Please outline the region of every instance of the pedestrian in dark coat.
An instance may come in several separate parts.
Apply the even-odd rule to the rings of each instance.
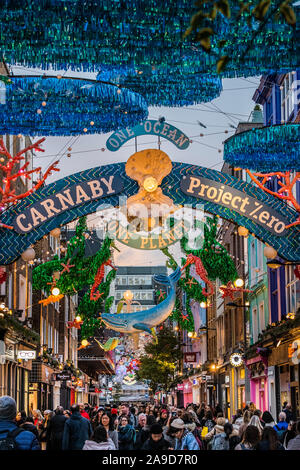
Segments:
[[[142,447],[142,450],[151,451],[161,451],[168,450],[170,447],[169,443],[164,439],[163,434],[163,430],[162,426],[158,423],[151,425],[150,432],[150,437],[146,441]]]
[[[118,427],[118,432],[119,450],[134,450],[134,448],[136,433],[134,428],[128,421],[128,417],[124,415],[122,416],[121,416],[119,421],[120,423]]]
[[[86,440],[88,440],[92,434],[92,428],[90,422],[86,418],[82,417],[79,411],[79,405],[71,405],[71,416],[65,423],[63,435],[62,446],[62,450],[82,450],[83,447]]]
[[[25,420],[25,422],[20,425],[21,428],[27,431],[29,431],[33,433],[36,437],[39,442],[40,442],[40,435],[39,431],[35,425],[33,423],[34,421],[32,417],[26,417]]]
[[[55,415],[50,419],[49,424],[47,431],[47,450],[62,450],[62,445],[63,435],[65,423],[68,418],[64,414],[64,408],[60,406],[55,409]]]
[[[10,432],[19,432],[15,438],[15,442],[18,450],[40,450],[40,445],[36,437],[32,432],[23,430],[16,425],[15,421],[17,413],[16,410],[16,402],[12,397],[8,396],[2,396],[0,399],[0,440],[5,439]]]

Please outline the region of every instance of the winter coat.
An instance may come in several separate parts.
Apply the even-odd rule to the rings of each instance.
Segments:
[[[175,450],[200,450],[197,442],[193,434],[187,430],[185,430],[181,439],[176,438],[174,451]]]
[[[259,442],[256,447],[256,450],[261,451],[270,451],[270,444],[268,440],[263,440]],[[285,450],[285,449],[281,443],[279,442],[277,442],[277,446],[276,450]]]
[[[64,428],[62,444],[62,450],[81,450],[83,447],[86,440],[88,440],[92,433],[92,428],[90,422],[85,418],[81,416],[79,412],[74,412],[70,418],[66,420]]]
[[[134,448],[137,450],[142,448],[143,445],[149,437],[150,435],[150,426],[145,425],[147,426],[141,427],[139,424],[136,428],[136,440]]]
[[[300,450],[300,434],[295,437],[296,438],[291,439],[288,443],[287,450]]]
[[[119,450],[132,450],[134,449],[135,439],[135,429],[129,424],[125,425],[127,426],[120,426],[118,430]]]
[[[109,430],[108,432],[108,436],[112,441],[114,445],[116,450],[118,450],[119,447],[118,442],[118,432],[115,430]]]
[[[47,450],[62,450],[62,442],[65,423],[68,419],[65,415],[61,414],[57,414],[59,415],[54,415],[50,420],[47,432],[47,441],[48,443]]]
[[[40,450],[40,445],[36,437],[32,432],[28,431],[21,431],[15,439],[16,445],[17,443],[18,450]],[[12,421],[0,421],[0,439],[6,437],[9,432],[13,431],[19,427]]]
[[[218,425],[216,425],[211,431],[206,434],[205,439],[207,441],[208,441],[213,438],[214,435],[219,434],[224,432],[224,426]]]
[[[169,428],[165,428],[167,429],[163,430],[163,435],[164,439],[168,442],[169,446],[170,447],[174,449],[175,447],[176,442],[176,438],[168,435],[167,432]]]
[[[89,420],[90,422],[90,417],[88,413],[84,410],[80,412],[81,416]]]
[[[113,442],[109,437],[108,440],[106,442],[102,442],[98,443],[96,441],[90,440],[86,440],[82,449],[83,450],[116,450],[116,448]]]
[[[142,447],[142,450],[151,451],[158,451],[169,450],[167,449],[171,446],[169,444],[163,437],[158,441],[157,442],[153,441],[151,437],[150,438],[146,440]]]
[[[26,422],[21,425],[20,424],[20,428],[24,429],[24,430],[32,432],[36,437],[38,441],[40,440],[39,435],[40,437],[38,429],[33,425],[35,424],[28,422]]]

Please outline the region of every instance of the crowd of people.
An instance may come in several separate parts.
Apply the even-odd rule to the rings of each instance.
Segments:
[[[300,450],[300,421],[292,421],[291,407],[285,403],[284,411],[279,412],[277,423],[269,411],[260,412],[252,403],[237,411],[229,422],[220,406],[212,407],[203,403],[199,406],[194,404],[178,408],[173,406],[142,404],[130,406],[126,404],[92,407],[88,403],[72,405],[68,411],[59,406],[54,411],[45,410],[43,414],[38,410],[33,410],[29,417],[24,411],[17,412],[15,399],[4,395],[0,400],[0,450],[116,450],[125,451],[144,450],[150,452],[173,450]]]

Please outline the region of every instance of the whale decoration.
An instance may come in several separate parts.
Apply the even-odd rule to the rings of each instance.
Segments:
[[[144,331],[152,335],[153,335],[153,331],[150,330],[167,319],[172,312],[175,304],[176,296],[176,285],[181,275],[181,271],[179,267],[169,276],[163,275],[155,275],[154,280],[158,283],[170,288],[166,299],[154,307],[140,312],[117,314],[105,313],[101,314],[101,318],[107,328],[123,333],[134,334]]]

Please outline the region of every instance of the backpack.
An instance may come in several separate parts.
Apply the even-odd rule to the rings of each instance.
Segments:
[[[282,443],[283,443],[285,432],[286,434],[287,429],[285,428],[280,429],[277,424],[274,427],[275,431],[276,430],[278,437],[279,441]]]
[[[213,438],[211,444],[211,450],[229,450],[229,439],[226,440],[225,437],[226,437],[225,433],[219,433],[221,434],[216,434]]]
[[[199,430],[196,427],[195,430],[194,429],[193,434],[199,446],[199,449],[202,450],[203,450],[203,444]]]
[[[23,429],[17,428],[15,430],[11,431],[7,430],[3,430],[3,432],[8,432],[7,436],[4,438],[0,438],[0,451],[5,450],[3,451],[10,450],[18,450],[18,446],[15,440],[15,439],[20,433],[24,431]]]
[[[240,443],[241,449],[242,450],[254,450],[252,448],[248,448],[242,443]]]

